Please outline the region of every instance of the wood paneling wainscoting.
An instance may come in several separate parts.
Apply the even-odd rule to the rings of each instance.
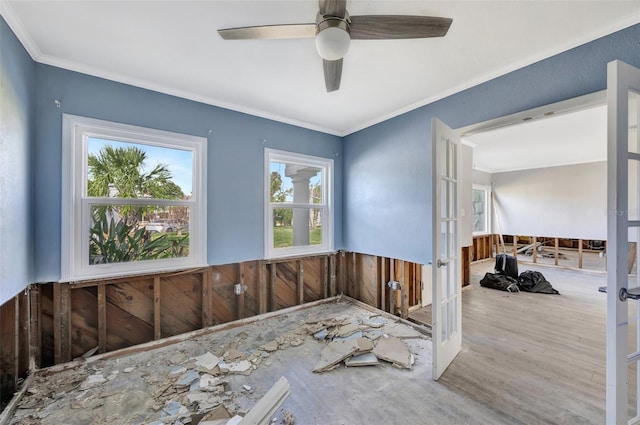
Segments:
[[[334,253],[305,257],[255,261],[213,266],[195,270],[75,283],[55,283],[33,284],[0,308],[0,399],[9,399],[28,371],[69,361],[79,357],[111,351],[195,330],[334,296],[343,293],[372,306],[407,318],[411,307],[421,303],[422,265],[396,259],[341,251]],[[390,281],[398,282],[398,290],[394,291],[386,284]]]

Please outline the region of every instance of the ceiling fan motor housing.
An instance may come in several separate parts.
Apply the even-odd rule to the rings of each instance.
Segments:
[[[319,16],[317,26],[317,32],[315,40],[317,50],[319,54],[323,59],[331,61],[338,60],[345,56],[348,51],[350,43],[350,28],[348,18],[344,18],[329,16],[325,17]]]

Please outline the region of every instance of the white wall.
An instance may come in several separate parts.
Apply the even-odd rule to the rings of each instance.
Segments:
[[[472,202],[472,184],[473,176],[472,172],[473,158],[473,148],[467,145],[461,144],[461,178],[460,182],[461,202],[461,247],[471,246],[473,243],[473,225]]]
[[[581,164],[492,174],[494,196],[502,233],[515,235],[606,240],[606,162]],[[494,229],[497,233],[496,218],[494,213]]]
[[[473,184],[478,185],[491,186],[492,182],[492,174],[490,173],[474,169],[473,172]]]

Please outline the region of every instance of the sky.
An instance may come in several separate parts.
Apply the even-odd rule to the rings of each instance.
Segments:
[[[90,137],[88,140],[88,154],[96,155],[105,145],[111,145],[115,148],[122,147],[137,147],[147,153],[147,158],[143,167],[145,171],[150,171],[158,164],[163,164],[168,168],[172,175],[172,181],[180,187],[185,195],[192,194],[192,169],[193,155],[191,151],[175,149],[163,147],[158,147],[144,144],[140,144],[107,140]]]

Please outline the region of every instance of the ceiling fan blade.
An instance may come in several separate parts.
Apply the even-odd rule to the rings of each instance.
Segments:
[[[332,16],[337,17],[344,18],[346,14],[346,0],[319,0],[319,7],[320,15],[325,16]]]
[[[327,92],[337,91],[340,87],[341,75],[342,71],[343,59],[338,60],[334,61],[323,60],[323,66],[325,83]]]
[[[272,25],[244,27],[221,29],[217,31],[223,39],[228,40],[255,39],[280,39],[303,38],[313,38],[316,34],[316,23],[308,24],[294,24]]]
[[[441,37],[446,35],[452,22],[452,18],[430,17],[426,16],[404,15],[363,15],[359,16],[350,16],[351,21],[350,28],[351,39],[403,39],[418,38]]]

